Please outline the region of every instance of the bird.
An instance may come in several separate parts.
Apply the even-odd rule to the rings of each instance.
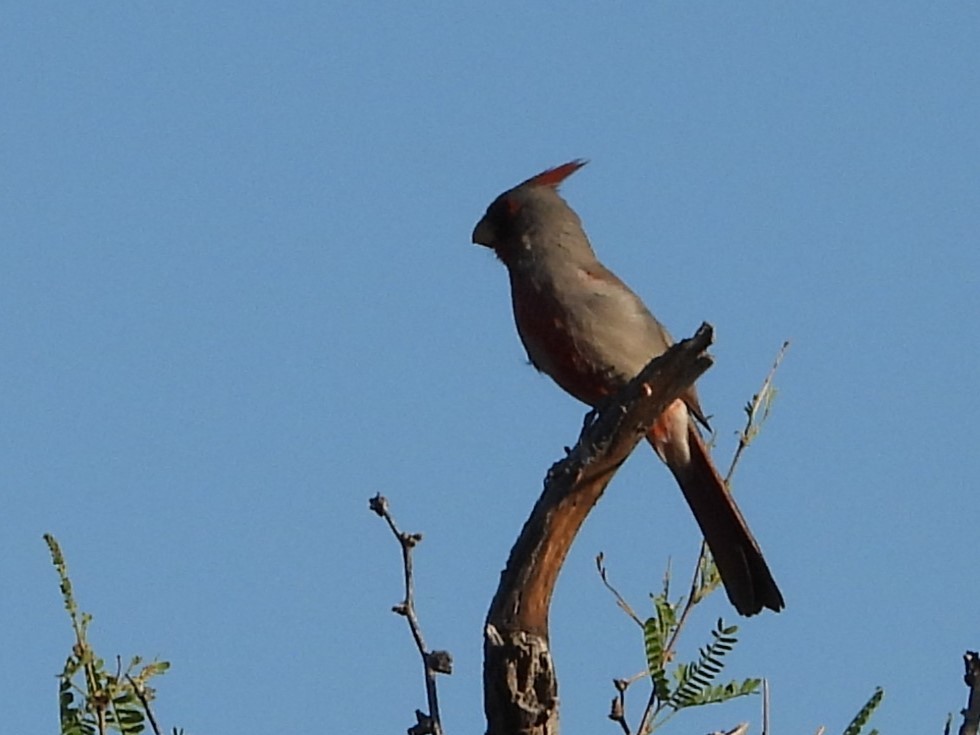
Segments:
[[[497,196],[473,229],[472,242],[491,249],[508,271],[513,313],[519,336],[531,363],[570,395],[592,407],[600,406],[673,343],[672,337],[641,300],[620,278],[598,260],[578,216],[559,193],[559,185],[587,163],[579,158],[541,172]],[[712,459],[697,425],[709,426],[693,385],[667,407],[645,437],[674,476],[698,524],[713,557],[730,602],[740,615],[751,616],[765,608],[778,612],[784,608],[785,602],[759,547]]]

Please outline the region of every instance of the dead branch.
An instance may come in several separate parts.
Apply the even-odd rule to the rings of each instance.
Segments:
[[[965,674],[964,680],[969,689],[968,703],[967,708],[962,711],[964,719],[959,731],[959,735],[977,735],[980,724],[980,654],[975,651],[967,651],[964,655]]]
[[[550,652],[548,627],[550,602],[557,577],[577,532],[604,491],[612,477],[666,407],[711,366],[712,360],[705,352],[712,342],[713,331],[709,324],[702,324],[697,333],[654,360],[584,427],[577,444],[567,457],[550,468],[542,493],[513,548],[487,616],[484,649],[484,703],[489,735],[557,735],[558,729],[557,681]]]
[[[446,651],[428,651],[426,647],[415,608],[412,550],[422,539],[422,535],[418,533],[411,534],[399,530],[390,511],[387,499],[379,494],[370,499],[369,504],[370,509],[385,520],[401,547],[405,585],[405,599],[393,607],[392,611],[406,618],[423,662],[428,713],[416,710],[416,723],[408,729],[409,735],[442,735],[443,731],[439,709],[437,691],[436,674],[452,674],[452,656]]]

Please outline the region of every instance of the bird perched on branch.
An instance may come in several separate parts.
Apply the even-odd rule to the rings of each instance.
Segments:
[[[557,192],[560,184],[586,163],[578,160],[544,171],[496,197],[474,229],[473,242],[491,248],[508,270],[516,328],[533,366],[550,376],[563,390],[594,407],[635,377],[649,361],[673,344],[670,335],[632,290],[597,259],[577,215]],[[783,598],[752,534],[711,459],[695,421],[708,426],[693,385],[680,398],[670,405],[651,428],[647,440],[675,477],[699,525],[714,558],[729,599],[740,614],[749,616],[768,608],[777,612],[784,607]]]

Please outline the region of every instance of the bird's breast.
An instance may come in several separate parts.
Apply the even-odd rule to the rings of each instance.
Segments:
[[[587,404],[594,405],[619,387],[623,382],[609,367],[596,359],[589,336],[583,328],[581,317],[576,308],[563,302],[553,290],[542,284],[511,276],[512,300],[516,326],[529,358],[536,368],[548,375],[565,391]]]

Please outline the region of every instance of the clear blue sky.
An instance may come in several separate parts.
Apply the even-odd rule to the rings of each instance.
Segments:
[[[430,644],[454,652],[457,674],[441,683],[448,732],[481,731],[481,624],[502,565],[550,464],[577,435],[583,409],[528,367],[511,322],[505,273],[489,252],[468,243],[473,225],[497,193],[544,168],[580,156],[592,161],[563,187],[601,255],[681,337],[707,319],[717,328],[716,366],[700,381],[701,399],[719,431],[717,455],[728,458],[742,411],[784,338],[794,342],[781,374],[775,415],[744,461],[735,488],[788,599],[786,612],[747,620],[728,673],[772,680],[774,725],[783,732],[839,731],[877,684],[887,692],[877,723],[882,732],[938,732],[945,714],[965,705],[960,654],[979,645],[977,565],[977,317],[980,307],[980,6],[973,2],[671,3],[166,3],[10,4],[0,27],[0,339],[0,466],[5,504],[0,519],[0,637],[4,732],[39,733],[56,729],[56,679],[72,640],[41,534],[54,532],[67,552],[81,606],[96,615],[92,637],[102,655],[157,654],[175,664],[160,684],[160,719],[198,733],[333,731],[402,732],[424,700],[418,662],[404,623],[388,610],[400,598],[398,549],[366,502],[377,491],[389,495],[400,523],[427,536],[417,555],[419,608]],[[685,580],[698,533],[667,471],[647,452],[636,453],[590,518],[561,577],[551,617],[566,733],[617,732],[605,718],[614,678],[642,669],[641,639],[599,584],[591,560],[601,549],[621,590],[643,610],[669,556]],[[703,732],[759,717],[757,698],[678,721],[675,732]],[[702,628],[734,615],[720,594],[693,621]]]

